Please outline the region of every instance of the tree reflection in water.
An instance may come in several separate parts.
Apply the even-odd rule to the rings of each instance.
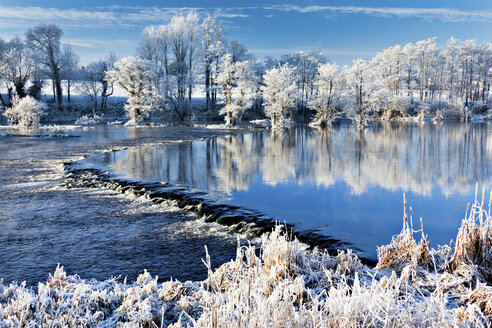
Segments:
[[[199,141],[137,147],[114,153],[105,159],[106,164],[116,173],[135,179],[167,181],[196,190],[205,191],[218,200],[260,210],[271,216],[292,221],[310,228],[335,232],[352,243],[358,228],[346,225],[359,223],[362,216],[370,220],[363,222],[369,235],[360,246],[366,253],[375,254],[375,245],[387,242],[393,233],[397,233],[400,225],[401,201],[403,192],[408,192],[410,201],[423,217],[431,238],[444,241],[453,238],[467,202],[473,200],[475,184],[490,188],[492,149],[492,130],[488,124],[446,124],[394,123],[378,123],[359,133],[351,126],[334,126],[330,129],[316,129],[300,126],[281,131],[259,131]],[[442,236],[439,230],[449,230],[450,236]],[[438,237],[431,235],[432,229],[438,232]],[[381,222],[393,222],[382,227]],[[458,208],[455,204],[464,205]]]

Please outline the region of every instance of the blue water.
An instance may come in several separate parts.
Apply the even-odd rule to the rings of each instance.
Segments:
[[[201,128],[181,127],[127,127],[115,125],[102,125],[91,128],[58,127],[56,131],[47,129],[23,131],[8,128],[9,136],[0,138],[0,277],[6,285],[12,281],[26,281],[28,286],[36,287],[39,282],[45,282],[49,273],[53,273],[58,264],[62,265],[69,274],[77,274],[84,279],[104,280],[113,277],[127,277],[130,283],[145,269],[162,281],[172,278],[182,280],[201,280],[207,277],[207,269],[200,260],[205,256],[204,245],[207,245],[215,267],[234,258],[236,253],[236,238],[212,225],[202,224],[198,217],[184,213],[178,209],[127,196],[109,190],[93,188],[66,188],[63,163],[80,159],[84,155],[96,152],[100,157],[103,152],[124,147],[153,143],[171,142],[220,135],[221,131],[213,131]]]
[[[158,145],[131,147],[125,150],[90,156],[85,165],[103,165],[116,174],[135,180],[167,181],[194,190],[204,191],[217,202],[231,204],[259,211],[267,216],[295,224],[300,230],[311,230],[340,240],[366,258],[375,259],[377,246],[388,243],[393,235],[401,231],[403,211],[403,193],[413,210],[414,230],[420,229],[419,217],[423,217],[424,229],[434,247],[454,239],[468,203],[473,201],[476,183],[490,191],[492,167],[492,130],[489,124],[463,124],[377,123],[360,134],[351,126],[337,126],[327,130],[320,130],[298,125],[279,133],[265,130],[211,138],[205,140]]]

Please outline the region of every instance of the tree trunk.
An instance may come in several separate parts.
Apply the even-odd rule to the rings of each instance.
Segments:
[[[61,111],[62,107],[62,90],[61,81],[58,80],[56,84],[57,101],[58,107]]]
[[[0,94],[0,101],[3,107],[6,108],[7,106],[5,102],[1,93]]]
[[[9,102],[10,106],[12,104],[13,96],[13,92],[12,87],[7,85],[8,95]]]
[[[101,93],[101,104],[100,109],[102,110],[105,106],[106,99],[107,89],[108,82],[104,81],[102,83],[103,89]]]
[[[71,85],[71,81],[69,78],[67,81],[67,91],[68,103],[70,103],[70,93]]]
[[[56,80],[52,79],[52,85],[53,97],[53,101],[56,101],[56,92],[55,85],[55,81]]]
[[[207,61],[207,63],[205,63],[205,82],[206,100],[206,109],[207,111],[210,110],[211,106],[210,99],[210,65]]]
[[[25,82],[20,80],[18,80],[14,82],[14,84],[17,96],[20,98],[24,98],[27,95],[25,91]]]

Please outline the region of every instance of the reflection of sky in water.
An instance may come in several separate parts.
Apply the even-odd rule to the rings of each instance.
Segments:
[[[414,229],[420,228],[419,217],[423,217],[425,230],[434,245],[445,243],[454,238],[468,202],[473,200],[475,183],[491,188],[490,177],[492,166],[492,131],[487,124],[446,124],[438,126],[430,124],[376,124],[360,137],[355,135],[353,127],[335,127],[328,131],[320,131],[304,127],[293,128],[281,133],[262,131],[194,142],[133,148],[105,155],[104,162],[116,173],[134,179],[168,181],[206,192],[219,201],[258,210],[268,215],[297,224],[301,228],[314,229],[352,244],[363,251],[364,255],[374,258],[377,245],[389,242],[391,236],[401,230],[402,194],[406,191],[408,203],[414,208]]]

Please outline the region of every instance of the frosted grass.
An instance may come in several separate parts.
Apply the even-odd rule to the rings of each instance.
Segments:
[[[405,207],[402,232],[393,238],[390,244],[378,249],[378,264],[376,268],[367,267],[350,251],[341,251],[334,257],[322,251],[308,251],[296,240],[291,240],[280,225],[271,233],[262,237],[260,249],[238,242],[236,259],[212,270],[212,258],[205,247],[204,269],[208,271],[208,278],[200,282],[181,282],[172,280],[159,284],[157,278],[144,271],[134,283],[120,282],[115,278],[104,281],[84,280],[75,275],[67,275],[61,266],[44,283],[40,283],[36,292],[22,284],[0,282],[0,327],[24,326],[145,327],[428,327],[489,327],[492,323],[492,289],[491,285],[492,223],[490,212],[483,199],[471,205],[458,233],[455,247],[445,246],[437,250],[430,248],[422,228],[414,232],[412,219]],[[421,240],[417,243],[414,238],[414,233],[421,234]]]

